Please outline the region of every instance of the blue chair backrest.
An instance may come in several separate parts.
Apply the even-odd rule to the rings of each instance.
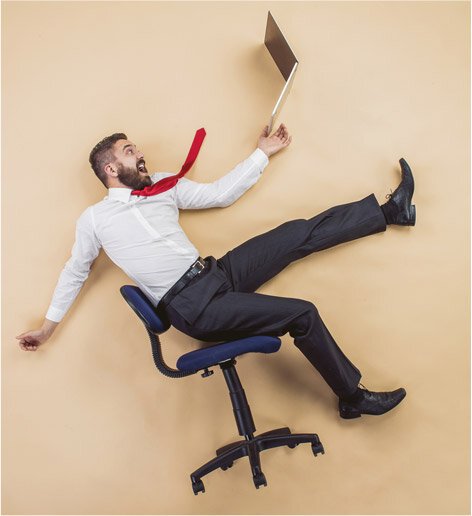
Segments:
[[[171,324],[163,318],[159,317],[156,311],[156,309],[144,294],[138,287],[131,285],[124,285],[120,289],[121,294],[149,330],[155,333],[160,334],[168,330]]]

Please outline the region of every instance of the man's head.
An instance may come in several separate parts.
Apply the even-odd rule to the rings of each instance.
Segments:
[[[139,151],[133,143],[129,141],[124,133],[115,133],[100,141],[93,149],[90,154],[89,160],[93,170],[102,183],[108,188],[115,187],[127,187],[135,189],[141,189],[152,184],[152,182],[145,165],[143,154]]]

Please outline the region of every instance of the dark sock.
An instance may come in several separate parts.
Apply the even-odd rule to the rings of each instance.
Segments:
[[[389,201],[388,202],[380,206],[387,224],[387,225],[392,224],[397,210],[395,206]]]
[[[354,393],[348,396],[341,397],[342,401],[349,402],[355,402],[359,401],[362,397],[363,396],[363,392],[361,388],[358,387]]]

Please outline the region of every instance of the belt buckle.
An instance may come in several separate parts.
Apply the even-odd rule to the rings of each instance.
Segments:
[[[205,267],[205,262],[202,260],[198,259],[195,263],[194,266],[197,270],[196,274],[198,275]]]

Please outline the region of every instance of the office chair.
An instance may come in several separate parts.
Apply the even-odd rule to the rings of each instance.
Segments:
[[[324,450],[317,434],[292,434],[288,427],[279,428],[254,436],[255,427],[250,408],[235,367],[237,356],[253,352],[272,353],[279,350],[281,343],[279,338],[271,336],[255,336],[213,345],[184,354],[177,361],[177,370],[167,366],[163,358],[159,336],[170,328],[170,324],[163,314],[157,314],[156,310],[148,299],[137,286],[125,285],[120,288],[121,294],[144,324],[149,336],[152,349],[153,359],[158,370],[167,377],[182,378],[203,371],[201,376],[205,378],[213,374],[213,370],[209,369],[218,365],[221,369],[227,384],[239,434],[243,439],[224,446],[216,450],[216,456],[195,471],[190,475],[194,494],[206,492],[201,477],[219,468],[224,471],[231,467],[235,460],[245,456],[249,458],[255,488],[268,485],[261,467],[259,452],[284,445],[294,449],[299,443],[311,443],[312,451],[316,457],[319,453],[324,454]]]

